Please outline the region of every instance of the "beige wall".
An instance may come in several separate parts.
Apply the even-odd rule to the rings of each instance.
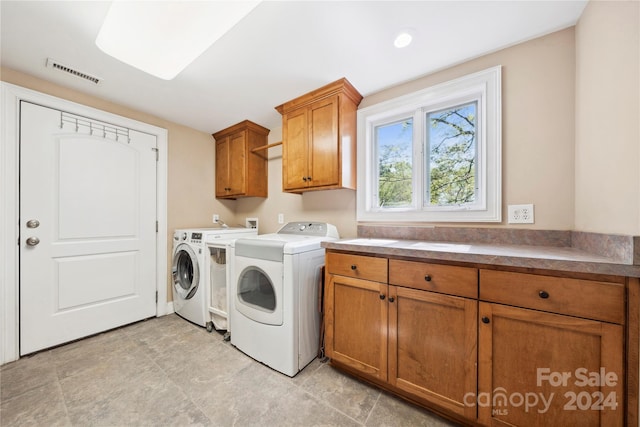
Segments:
[[[575,55],[574,30],[571,28],[509,48],[365,97],[359,107],[364,107],[474,72],[501,64],[503,69],[503,217],[506,217],[506,204],[534,203],[536,224],[519,225],[525,228],[550,229],[573,229],[574,171],[574,97]],[[282,193],[281,149],[277,147],[269,150],[269,198],[260,200],[246,199],[237,201],[236,220],[244,222],[244,217],[260,217],[260,233],[277,231],[277,213],[285,213],[285,221],[303,219],[328,221],[335,224],[343,237],[354,237],[357,231],[356,222],[356,192],[348,190],[312,192],[296,195]],[[281,128],[271,130],[269,142],[280,141]],[[499,226],[508,226],[505,221]]]
[[[576,56],[577,60],[576,87],[576,167],[575,228],[584,231],[640,235],[640,16],[640,3],[636,1],[591,1],[587,6],[576,27]]]

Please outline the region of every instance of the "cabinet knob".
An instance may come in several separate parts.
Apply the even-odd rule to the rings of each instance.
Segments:
[[[426,276],[425,274],[424,280],[428,282],[429,282],[433,279],[432,278],[431,276],[427,274]]]
[[[389,297],[388,299],[390,303],[393,303],[395,299],[393,298],[395,297]]]
[[[351,270],[355,270],[357,269],[357,265],[353,264],[355,265],[351,265]]]
[[[305,181],[307,181],[307,177],[303,177],[303,179],[302,177],[303,181],[307,182]]]
[[[545,299],[549,298],[549,293],[543,290],[540,290],[539,293],[539,297],[543,299]]]
[[[307,179],[308,181],[312,181],[312,177],[310,176],[308,176]]]
[[[380,294],[379,296],[381,300],[384,300],[385,299],[385,295],[384,294]]]
[[[486,324],[490,323],[490,319],[488,317],[484,316],[481,319],[482,322]]]

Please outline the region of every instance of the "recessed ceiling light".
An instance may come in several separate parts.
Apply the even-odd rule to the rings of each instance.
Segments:
[[[394,46],[398,48],[403,48],[409,45],[412,41],[413,37],[410,31],[406,30],[401,32],[396,36],[396,37],[394,41]]]
[[[261,1],[113,1],[95,43],[101,50],[117,59],[143,71],[166,80],[171,80],[258,5]]]

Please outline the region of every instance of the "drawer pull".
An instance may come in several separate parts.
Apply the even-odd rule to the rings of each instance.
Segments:
[[[549,298],[549,293],[543,290],[539,291],[539,297],[543,299],[545,299]]]
[[[389,299],[388,299],[390,303],[393,303],[394,301],[394,297],[389,297]]]
[[[351,270],[355,270],[357,269],[357,265],[354,264],[350,266]]]
[[[380,294],[379,296],[381,300],[384,300],[385,299],[385,295],[384,294]]]
[[[424,280],[428,282],[429,282],[433,279],[432,278],[431,276],[427,274],[426,276],[425,274]]]
[[[481,319],[483,323],[487,324],[490,323],[490,319],[488,317],[484,316],[485,317],[481,317],[483,318]]]

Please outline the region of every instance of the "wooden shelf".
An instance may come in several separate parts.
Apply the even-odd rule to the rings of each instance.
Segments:
[[[282,145],[282,141],[278,142],[261,146],[255,148],[251,150],[251,152],[255,152],[264,150],[273,147],[277,146]]]

